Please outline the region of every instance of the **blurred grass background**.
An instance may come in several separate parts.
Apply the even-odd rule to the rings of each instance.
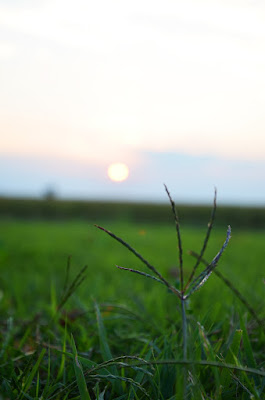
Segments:
[[[128,250],[94,227],[94,223],[102,225],[124,239],[135,248],[172,282],[178,283],[178,260],[176,236],[174,223],[169,205],[128,204],[91,202],[78,202],[54,200],[27,200],[1,199],[0,204],[1,229],[0,234],[0,264],[1,278],[0,282],[1,298],[0,307],[13,315],[26,316],[33,315],[50,304],[52,287],[60,294],[63,288],[66,270],[67,256],[72,255],[71,274],[72,278],[84,265],[88,265],[87,277],[69,304],[70,308],[88,309],[95,298],[98,302],[112,302],[130,305],[140,312],[144,310],[154,316],[157,323],[166,324],[176,313],[176,300],[160,285],[131,273],[118,270],[114,265],[136,268],[147,272],[145,268]],[[264,304],[264,268],[262,264],[264,258],[265,220],[265,208],[255,208],[218,207],[215,224],[205,257],[209,261],[213,258],[223,244],[228,223],[232,226],[232,239],[220,262],[219,269],[242,293],[251,303],[257,312],[261,312]],[[226,313],[231,316],[231,309],[241,307],[239,302],[225,285],[214,274],[201,292],[194,295],[189,305],[191,312],[196,312],[198,319],[203,318],[206,325],[223,319]],[[211,207],[179,205],[178,209],[181,225],[184,255],[184,272],[187,279],[195,260],[187,254],[188,250],[200,251],[210,215]]]
[[[172,216],[169,210],[169,204],[127,203],[96,201],[77,201],[53,199],[29,199],[0,197],[0,218],[6,218],[58,220],[72,219],[79,220],[88,220],[97,223],[101,221],[126,221],[144,223],[162,223],[164,224],[172,222]],[[218,205],[215,225],[220,226],[225,226],[229,224],[234,228],[261,229],[265,229],[265,207],[256,207],[222,206]],[[181,222],[187,225],[204,226],[209,218],[211,206],[197,205],[189,205],[177,204],[178,213],[181,217]]]

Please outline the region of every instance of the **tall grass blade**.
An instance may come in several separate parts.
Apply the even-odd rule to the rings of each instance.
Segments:
[[[214,361],[216,360],[216,356],[211,344],[207,337],[205,333],[204,327],[198,322],[197,321],[199,332],[199,334],[204,351],[207,358],[207,360]],[[213,368],[213,372],[215,380],[215,396],[218,400],[218,394],[220,390],[220,373],[217,368]]]
[[[236,330],[233,339],[232,343],[229,349],[225,359],[225,364],[229,364],[236,361],[237,359],[240,346],[240,344],[242,336],[242,330]],[[224,388],[228,388],[231,381],[231,373],[228,369],[224,369],[221,374],[220,380],[221,384]]]
[[[106,361],[107,361],[113,358],[111,353],[107,338],[107,336],[106,332],[102,318],[99,307],[97,303],[95,303],[95,308],[97,320],[98,330],[100,342],[100,346],[103,359]]]
[[[142,371],[138,371],[138,372],[134,380],[138,383],[141,384],[145,375],[148,371],[146,369]],[[129,399],[132,400],[134,395],[136,396],[137,394],[135,392],[134,388],[132,387],[129,394]],[[150,358],[152,353],[151,354],[151,350],[149,350],[145,357],[147,362]]]
[[[150,278],[164,285],[164,282],[161,280],[155,277],[154,276],[141,271],[129,268],[123,267],[116,265],[116,267],[122,270],[123,270],[139,274],[140,275],[147,277],[145,278]]]
[[[69,255],[67,259],[66,274],[64,286],[63,288],[63,292],[66,292],[67,288],[68,288],[69,276],[71,264],[71,255]]]
[[[60,310],[72,295],[82,283],[86,277],[85,274],[87,267],[88,266],[84,266],[76,276],[72,283],[69,286],[66,290],[62,297],[60,302],[57,307],[57,312]]]
[[[42,350],[39,356],[37,361],[33,367],[24,384],[22,389],[24,393],[26,393],[30,387],[33,380],[35,376],[38,371],[39,367],[44,356],[46,351],[46,349],[42,349]]]
[[[169,282],[157,271],[155,267],[150,264],[147,260],[142,257],[140,253],[139,253],[134,249],[126,242],[122,239],[120,238],[110,231],[102,227],[95,224],[96,225],[94,226],[103,231],[113,238],[119,242],[124,246],[130,251],[139,259],[152,271],[158,276],[160,280],[164,282],[164,283],[169,289],[171,291],[175,294],[180,298],[181,298],[181,294],[180,293],[176,288],[169,284]]]
[[[35,396],[37,400],[39,397],[40,382],[40,376],[38,371],[37,380],[36,387],[36,391]]]
[[[140,362],[132,364],[134,366],[151,365],[149,366],[155,365],[166,364],[187,365],[191,365],[204,367],[208,366],[215,367],[221,369],[225,369],[238,371],[243,372],[250,374],[256,374],[254,375],[265,377],[265,371],[260,369],[252,368],[246,366],[244,367],[240,365],[236,364],[232,364],[224,362],[220,362],[201,360],[200,361],[196,360],[187,360],[169,359],[167,360],[159,360],[144,362]]]
[[[11,340],[13,329],[13,318],[11,317],[9,317],[7,321],[7,331],[5,335],[5,337],[2,343],[2,347],[0,351],[0,360],[3,356],[4,359],[7,359],[4,356],[8,347],[9,341]]]
[[[243,320],[242,315],[240,317],[240,324],[243,335],[243,345],[245,350],[246,358],[247,362],[250,367],[255,368],[257,367],[254,357],[253,352],[249,338],[246,328],[246,327]]]
[[[52,279],[50,286],[51,305],[51,312],[52,318],[56,315],[57,311],[57,295],[54,281]]]
[[[110,366],[118,366],[122,367],[131,368],[142,373],[142,372],[148,375],[152,376],[152,373],[142,368],[132,365],[134,364],[130,364],[123,362],[126,360],[131,360],[138,361],[148,366],[148,361],[136,356],[129,356],[125,355],[127,356],[122,356],[116,357],[107,361],[97,364],[91,362],[91,369],[86,373],[94,373],[94,372],[102,369],[103,367],[107,372],[106,368]],[[150,358],[149,356],[148,359]]]
[[[180,227],[179,220],[176,209],[175,204],[166,185],[164,184],[165,189],[170,201],[171,206],[174,217],[177,235],[178,242],[179,258],[180,279],[181,293],[183,294],[184,287],[183,274],[183,254],[181,236],[180,231]]]
[[[216,205],[217,191],[215,187],[214,198],[214,199],[212,211],[209,223],[208,224],[208,228],[207,230],[205,239],[200,253],[197,258],[197,260],[194,266],[190,276],[185,287],[186,290],[192,280],[199,265],[205,252],[210,236],[214,221],[215,217],[216,209]]]
[[[112,382],[125,382],[135,386],[144,393],[144,394],[147,398],[151,399],[150,395],[147,392],[138,382],[136,382],[131,378],[114,375],[110,374],[106,375],[102,375],[96,374],[98,375],[91,375],[90,374],[91,378],[100,379],[106,379],[111,381]]]
[[[99,338],[101,351],[104,361],[108,361],[112,359],[113,359],[108,342],[106,332],[102,318],[98,304],[95,301],[95,308],[97,320]],[[110,366],[109,369],[112,375],[115,376],[119,376],[118,370],[117,370],[116,366]],[[114,386],[116,391],[121,392],[122,392],[122,389],[120,383],[116,381],[114,381]]]
[[[74,355],[74,366],[75,374],[77,382],[81,400],[91,400],[87,387],[87,386],[83,372],[82,366],[79,361],[78,359],[78,355],[74,339],[72,335],[71,336],[71,344]]]
[[[246,308],[252,316],[261,327],[263,326],[263,322],[258,316],[256,312],[239,290],[234,286],[232,282],[225,277],[218,269],[214,269],[213,272],[216,276],[222,280],[222,281],[235,295]],[[189,254],[196,258],[200,257],[199,256],[196,252],[192,251],[189,251]],[[206,260],[202,258],[201,261],[206,267],[210,264]]]
[[[232,372],[232,377],[234,381],[238,383],[244,391],[245,392],[247,393],[249,399],[254,400],[254,399],[259,400],[260,398],[259,394],[253,386],[245,373],[242,373],[247,384],[249,385],[250,389],[234,374]],[[250,390],[251,388],[252,392]]]
[[[62,350],[62,354],[61,361],[57,376],[56,381],[58,382],[59,380],[62,376],[64,371],[65,365],[65,361],[66,355],[65,357],[66,348],[67,330],[67,324],[65,324],[64,332],[63,343]]]
[[[249,337],[242,315],[240,315],[240,325],[243,333],[242,335],[243,341],[243,345],[245,352],[246,359],[247,363],[250,367],[255,368],[257,367],[257,365],[255,361],[253,352]],[[256,387],[258,387],[260,383],[260,379],[257,376],[253,375],[252,377],[255,383]],[[257,389],[254,389],[254,393],[256,390]]]
[[[188,290],[186,295],[183,297],[186,299],[197,290],[205,284],[212,272],[216,267],[220,258],[224,251],[227,246],[231,236],[231,228],[229,225],[227,232],[227,236],[225,241],[221,249],[217,254],[212,261],[202,273],[196,278],[194,280],[191,284]]]
[[[42,397],[45,398],[46,396],[46,392],[47,394],[50,389],[50,385],[51,369],[51,349],[52,348],[48,347],[48,358],[47,375],[46,382],[45,386],[43,390]]]

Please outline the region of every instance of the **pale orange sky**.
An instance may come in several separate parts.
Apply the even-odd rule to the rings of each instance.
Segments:
[[[22,1],[14,3],[0,1],[0,27],[2,32],[0,42],[1,73],[0,77],[1,125],[1,150],[5,152],[50,152],[77,157],[92,157],[94,152],[91,147],[102,147],[102,142],[106,142],[106,149],[112,143],[121,148],[142,148],[161,151],[174,150],[198,154],[209,153],[226,156],[253,159],[265,159],[265,74],[265,6],[264,2],[234,1],[136,1],[132,3],[121,1],[102,1],[94,2],[78,0],[74,5],[68,1]]]
[[[260,1],[167,0],[163,1],[139,0],[128,2],[123,0],[75,1],[52,0],[12,2],[1,0],[0,8],[0,156],[55,158],[105,168],[111,161],[127,162],[131,168],[143,165],[146,152],[157,153],[170,152],[198,157],[216,157],[223,160],[259,163],[259,175],[265,176],[263,168],[265,157],[265,3]]]

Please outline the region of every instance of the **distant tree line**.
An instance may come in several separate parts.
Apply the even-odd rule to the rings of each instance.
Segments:
[[[95,201],[75,201],[61,200],[57,199],[52,196],[48,196],[44,199],[26,199],[0,198],[0,218],[7,218],[61,220],[66,219],[75,219],[86,220],[97,223],[108,220],[125,220],[133,222],[154,223],[159,223],[163,224],[172,223],[172,218],[169,204],[126,203]],[[232,225],[233,229],[238,228],[242,228],[265,229],[265,207],[248,207],[222,206],[218,205],[215,225]],[[177,207],[181,223],[200,226],[205,225],[205,221],[208,221],[211,211],[211,206],[193,205],[185,205],[179,204]]]

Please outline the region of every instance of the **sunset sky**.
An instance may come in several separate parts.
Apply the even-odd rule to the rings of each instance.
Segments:
[[[167,183],[176,201],[211,202],[215,185],[221,203],[265,205],[265,1],[189,0],[135,0],[131,2],[123,0],[78,0],[74,2],[65,0],[0,0],[0,195],[25,196],[40,196],[51,186],[60,197],[166,201],[162,183]],[[108,165],[116,162],[125,163],[129,169],[129,177],[123,182],[112,182],[107,175]]]

